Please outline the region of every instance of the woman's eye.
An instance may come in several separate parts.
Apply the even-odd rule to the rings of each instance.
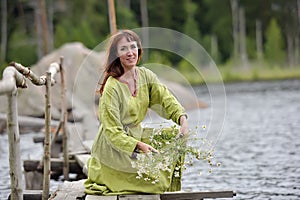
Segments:
[[[132,45],[131,48],[132,49],[136,49],[138,47],[136,45]]]

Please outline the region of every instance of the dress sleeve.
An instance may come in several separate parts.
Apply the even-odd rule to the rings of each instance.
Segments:
[[[165,85],[161,83],[157,77],[152,71],[148,70],[148,76],[147,74],[148,79],[149,91],[150,104],[149,107],[161,116],[167,119],[170,119],[176,123],[179,124],[179,119],[181,115],[186,115],[185,110],[181,104],[180,104],[176,98],[168,89]]]
[[[99,109],[101,124],[102,128],[102,132],[107,140],[113,148],[117,150],[125,153],[131,156],[135,148],[138,141],[132,137],[127,135],[124,129],[120,119],[120,106],[121,102],[120,102],[116,91],[112,87],[108,87],[104,92],[100,100]]]

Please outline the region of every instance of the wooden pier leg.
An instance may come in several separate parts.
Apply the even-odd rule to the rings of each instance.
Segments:
[[[17,115],[18,117],[17,108],[17,90],[15,89],[16,90],[7,95],[8,97],[8,104],[7,125],[8,129],[9,151],[9,159],[10,167],[11,189],[11,198],[12,200],[16,199],[21,200],[23,199],[22,178],[21,160],[20,149],[20,142],[19,129]]]
[[[47,200],[49,196],[50,187],[50,183],[51,163],[51,142],[50,135],[51,115],[51,72],[47,71],[49,72],[46,72],[46,85],[45,104],[45,133],[44,152],[44,159],[43,157],[44,164],[44,168],[43,187],[43,191],[42,200]]]
[[[60,60],[60,65],[59,63],[61,78],[61,112],[62,116],[61,117],[61,121],[63,132],[63,145],[62,143],[63,151],[63,155],[64,159],[63,168],[64,179],[67,180],[69,180],[69,154],[68,149],[69,151],[68,139],[68,135],[66,125],[67,127],[67,118],[66,99],[66,93],[65,80],[64,69],[62,65],[63,63],[63,57],[61,57]]]

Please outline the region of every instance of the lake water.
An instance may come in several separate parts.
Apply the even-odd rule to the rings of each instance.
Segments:
[[[233,199],[300,199],[300,158],[299,154],[300,150],[300,80],[258,82],[226,84],[226,117],[222,133],[215,147],[215,160],[221,163],[220,167],[214,168],[212,173],[208,173],[203,164],[189,168],[184,172],[183,183],[183,190],[196,191],[207,191],[234,190],[238,195]],[[8,148],[7,135],[0,135],[0,199],[6,199],[10,191],[9,180]],[[36,144],[32,143],[32,137],[37,134],[31,134],[21,135],[21,141],[22,159],[33,158],[41,158],[43,150],[40,143]],[[201,99],[208,100],[209,95],[205,87],[201,86],[195,88]],[[205,122],[205,116],[209,116],[210,109],[205,109],[200,111],[200,121],[202,115]],[[193,111],[190,114],[190,124],[193,124]],[[224,109],[216,107],[214,109],[224,110]],[[200,170],[204,173],[197,175]],[[50,182],[54,185],[58,183]]]

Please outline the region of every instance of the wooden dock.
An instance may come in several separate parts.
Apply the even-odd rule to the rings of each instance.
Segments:
[[[153,194],[145,194],[123,195],[111,196],[89,195],[84,195],[84,188],[83,184],[85,180],[79,180],[81,181],[68,182],[64,182],[55,193],[52,194],[50,198],[52,200],[71,200],[75,199],[90,200],[196,200],[207,199],[232,198],[236,195],[234,191],[215,191],[193,192],[187,192],[183,191],[175,192],[167,192],[163,194],[151,195]]]
[[[86,195],[84,192],[84,184],[83,186],[86,177],[82,179],[74,181],[66,181],[60,185],[58,189],[53,193],[49,199],[54,200],[75,200],[73,199],[82,200],[191,200],[212,199],[229,198],[233,198],[237,194],[233,191],[207,191],[189,192],[185,191],[175,192],[168,192],[159,195],[143,194],[128,195],[106,196]],[[86,163],[90,156],[90,153],[79,153],[72,155],[72,159],[69,160],[70,164],[70,172],[87,175]],[[42,199],[42,194],[41,190],[24,190],[24,200],[37,200]],[[51,158],[51,166],[53,170],[60,174],[62,173],[63,160]],[[32,169],[36,169],[39,164],[39,161],[24,161],[24,167],[25,171],[31,171]],[[87,149],[90,149],[92,141],[85,141],[85,145]]]

